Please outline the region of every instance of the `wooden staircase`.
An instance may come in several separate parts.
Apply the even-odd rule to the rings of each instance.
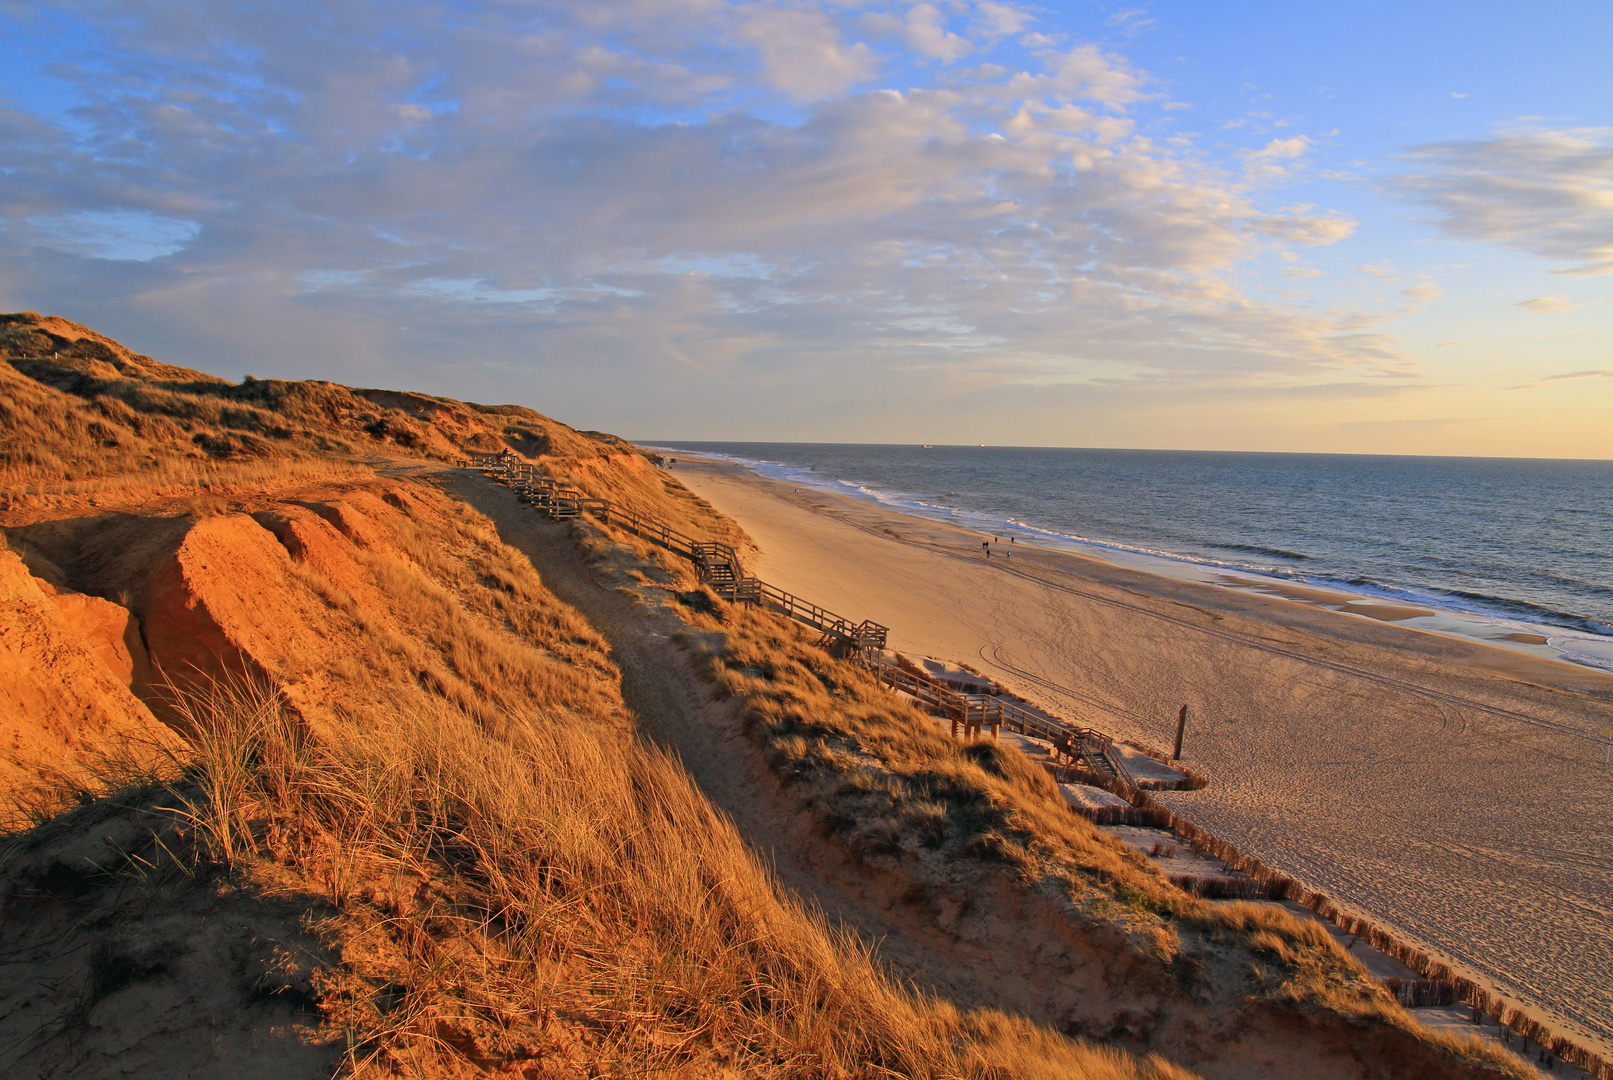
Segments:
[[[1114,748],[1112,739],[1102,732],[1039,714],[1010,699],[992,694],[962,694],[952,689],[944,681],[901,664],[881,651],[875,655],[874,670],[881,682],[916,699],[929,712],[950,719],[953,736],[975,737],[989,728],[995,738],[1003,727],[1052,743],[1056,753],[1071,765],[1134,788],[1136,782]]]

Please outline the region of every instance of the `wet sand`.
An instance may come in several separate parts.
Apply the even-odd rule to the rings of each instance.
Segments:
[[[1204,791],[1162,793],[1172,808],[1545,1014],[1548,1021],[1606,1054],[1613,1050],[1613,770],[1603,763],[1613,719],[1613,674],[1395,624],[1424,610],[1339,598],[1339,604],[1154,575],[1077,554],[998,543],[988,560],[975,533],[836,496],[764,480],[738,467],[682,459],[674,471],[685,484],[741,524],[759,545],[752,570],[768,581],[854,619],[870,618],[890,626],[894,649],[968,663],[1060,715],[1149,745],[1169,747],[1180,705],[1191,708],[1183,760],[1212,780]]]

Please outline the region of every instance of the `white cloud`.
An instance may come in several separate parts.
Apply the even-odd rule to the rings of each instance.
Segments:
[[[1045,69],[1040,73],[1022,72],[1002,84],[1000,91],[1008,96],[1021,99],[1051,98],[1094,101],[1113,110],[1121,110],[1151,97],[1146,76],[1132,67],[1123,57],[1105,52],[1095,45],[1082,44],[1066,50],[1046,48],[1039,53]]]
[[[1587,305],[1575,303],[1555,297],[1539,297],[1517,302],[1514,306],[1521,307],[1535,314],[1561,314],[1576,310]]]
[[[1150,16],[1145,8],[1132,8],[1118,11],[1111,15],[1106,21],[1106,25],[1119,30],[1129,35],[1137,33],[1155,24],[1155,20]]]
[[[1012,5],[983,0],[975,5],[974,22],[976,33],[988,39],[994,39],[1018,33],[1033,19],[1026,11]]]
[[[1613,379],[1613,369],[1593,369],[1572,372],[1539,378],[1527,383],[1512,387],[1509,389],[1521,389],[1532,388],[1559,382],[1606,378]]]
[[[798,100],[810,101],[835,94],[871,76],[876,68],[876,56],[866,44],[844,44],[837,26],[825,13],[803,8],[781,9],[760,8],[743,20],[739,35],[763,56],[766,81]]]
[[[1437,212],[1432,223],[1452,238],[1489,242],[1556,262],[1561,273],[1587,277],[1613,272],[1613,128],[1528,130],[1499,134],[1493,139],[1452,141],[1420,145],[1405,155],[1413,170],[1387,181],[1390,190]]]
[[[906,17],[906,40],[915,51],[926,57],[948,61],[960,59],[971,50],[971,43],[963,37],[946,29],[946,19],[937,7],[928,3],[918,3],[909,8]]]
[[[1592,378],[1613,378],[1613,369],[1596,369],[1594,370],[1587,370],[1551,376],[1538,380],[1542,382],[1551,382]]]
[[[1303,135],[1292,137],[1272,140],[1259,150],[1244,151],[1239,155],[1243,158],[1246,172],[1252,179],[1263,180],[1287,179],[1291,172],[1291,163],[1303,157],[1311,148],[1311,140]]]
[[[1401,294],[1409,303],[1418,307],[1424,306],[1439,298],[1444,292],[1438,285],[1431,282],[1424,282],[1403,290]]]
[[[1395,284],[1398,279],[1397,271],[1386,260],[1380,263],[1364,265],[1355,268],[1356,272],[1371,276],[1388,284]]]

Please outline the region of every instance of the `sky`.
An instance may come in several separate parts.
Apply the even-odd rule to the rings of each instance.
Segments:
[[[229,377],[318,378],[532,407],[574,425],[644,439],[882,442],[1613,458],[1613,5],[1604,0],[1105,3],[638,0],[585,3],[520,0],[0,3],[0,310],[43,310],[87,324],[147,354]]]

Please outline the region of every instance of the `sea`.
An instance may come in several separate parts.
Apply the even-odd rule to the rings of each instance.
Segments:
[[[1613,671],[1613,461],[1092,449],[675,441],[644,443],[666,453],[693,452],[745,466],[764,477],[879,504],[903,513],[953,522],[981,533],[1095,555],[1152,572],[1247,587],[1285,583],[1353,594],[1366,604],[1418,606],[1433,614],[1398,621],[1413,627],[1462,636]]]

